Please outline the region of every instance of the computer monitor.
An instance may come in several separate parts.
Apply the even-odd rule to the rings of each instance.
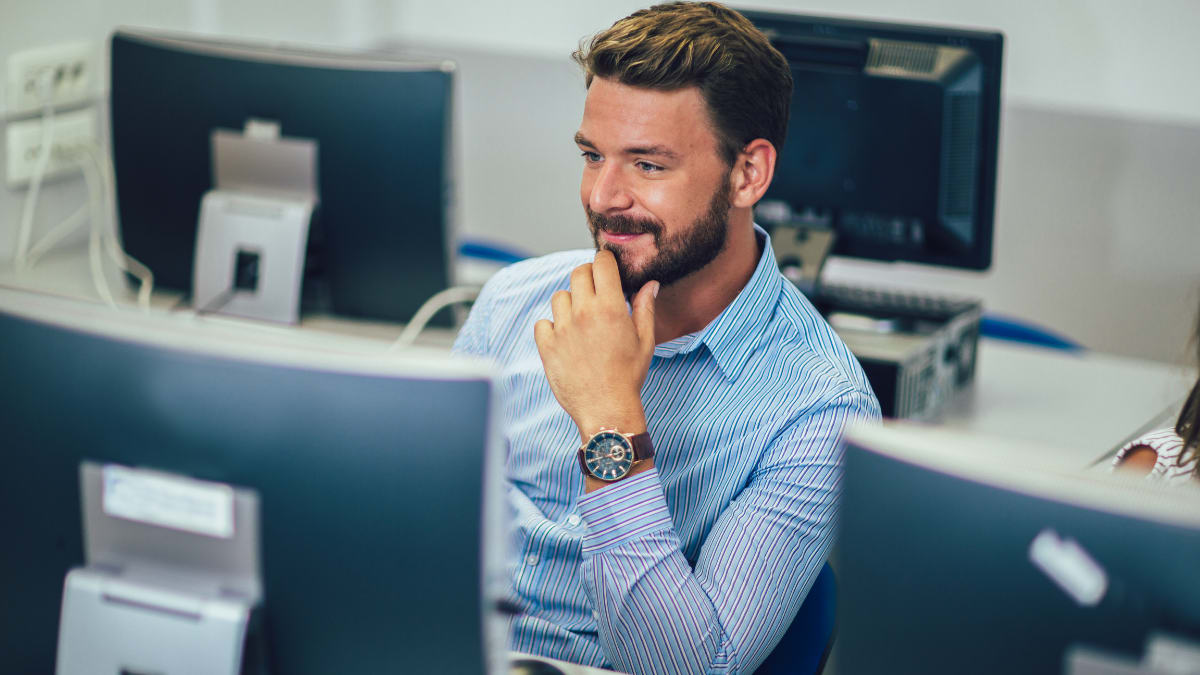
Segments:
[[[85,562],[80,493],[81,461],[157,470],[256,491],[260,512],[263,643],[271,673],[484,672],[485,590],[503,578],[503,561],[494,556],[496,527],[484,527],[481,515],[504,513],[488,500],[503,499],[490,365],[429,351],[397,356],[320,336],[179,315],[145,315],[0,288],[0,382],[5,383],[0,409],[0,534],[0,671],[16,673],[53,673],[65,574]]]
[[[1097,650],[1140,662],[1149,635],[1159,632],[1200,641],[1200,490],[1153,485],[1141,479],[1091,473],[1053,461],[1053,448],[1034,448],[942,430],[906,427],[898,423],[847,431],[842,517],[836,568],[839,579],[837,671],[849,673],[1061,673],[1072,648]]]
[[[154,271],[156,285],[190,292],[201,198],[214,185],[209,136],[218,128],[241,132],[250,118],[278,123],[282,136],[316,141],[319,207],[310,232],[304,294],[306,310],[390,321],[407,321],[424,301],[450,284],[451,102],[453,67],[449,62],[417,63],[369,53],[336,53],[215,41],[120,29],[111,39],[111,124],[120,232],[126,251]]]
[[[763,30],[790,63],[794,83],[789,128],[772,184],[758,210],[761,222],[779,219],[833,229],[836,235],[832,254],[983,270],[991,264],[1001,86],[1003,37],[1000,33],[747,10],[744,14]]]

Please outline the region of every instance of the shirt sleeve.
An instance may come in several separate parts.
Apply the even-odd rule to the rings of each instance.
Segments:
[[[476,356],[489,356],[489,327],[494,295],[503,284],[504,269],[491,277],[481,290],[472,307],[465,322],[457,335],[452,349],[452,353]]]
[[[1153,481],[1172,481],[1189,478],[1195,469],[1197,459],[1194,453],[1184,453],[1183,441],[1173,428],[1164,428],[1146,434],[1128,443],[1119,449],[1110,468],[1115,469],[1125,458],[1132,449],[1139,447],[1148,447],[1156,453],[1156,464],[1146,477]]]
[[[825,561],[832,543],[841,481],[841,432],[850,418],[878,418],[878,407],[869,395],[853,391],[793,423],[774,439],[744,490],[714,524],[693,569],[683,555],[679,539],[674,530],[657,470],[653,469],[584,496],[579,509],[589,530],[583,539],[581,574],[585,590],[594,603],[600,641],[614,667],[630,673],[750,673],[767,657],[789,625]]]

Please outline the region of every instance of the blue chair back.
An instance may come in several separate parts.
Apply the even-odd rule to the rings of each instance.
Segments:
[[[1082,352],[1084,347],[1070,338],[1033,323],[1010,317],[993,313],[983,314],[980,323],[980,334],[986,337],[1071,352]]]
[[[788,629],[774,650],[757,670],[755,675],[817,675],[823,669],[833,643],[836,614],[836,576],[827,562],[822,569]]]

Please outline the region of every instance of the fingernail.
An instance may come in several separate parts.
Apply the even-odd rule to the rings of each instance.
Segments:
[[[652,290],[652,296],[657,298],[660,288],[660,283],[654,280]]]

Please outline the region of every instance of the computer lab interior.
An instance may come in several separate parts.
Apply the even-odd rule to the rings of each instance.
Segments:
[[[481,285],[518,261],[594,245],[579,200],[582,163],[574,141],[589,90],[572,51],[645,3],[451,0],[168,0],[16,0],[0,10],[5,184],[0,190],[0,549],[0,670],[17,673],[602,673],[606,669],[508,648],[506,630],[517,607],[504,595],[511,569],[501,382],[496,365],[450,351]],[[826,564],[767,661],[718,672],[801,673],[1200,673],[1200,473],[1170,486],[1113,467],[1119,448],[1180,421],[1200,365],[1200,79],[1200,5],[1187,0],[1147,3],[762,0],[731,3],[789,60],[794,86],[787,142],[753,220],[770,235],[778,269],[826,319],[863,367],[884,418],[845,429],[837,532]],[[639,662],[628,671],[672,672]]]

